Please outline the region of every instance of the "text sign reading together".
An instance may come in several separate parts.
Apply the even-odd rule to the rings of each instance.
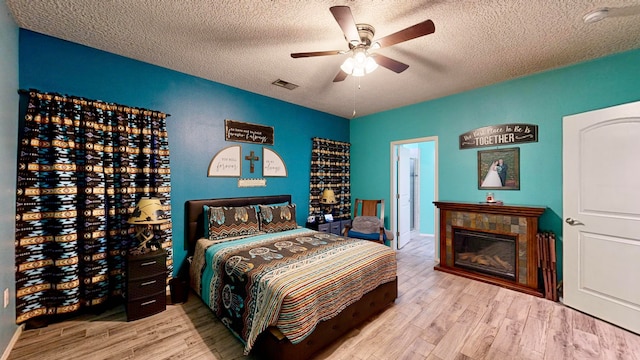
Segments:
[[[497,146],[530,142],[538,142],[538,126],[530,124],[503,124],[479,128],[460,135],[459,138],[459,145],[460,149],[465,149],[483,147],[493,147]]]
[[[274,129],[273,127],[247,123],[231,120],[225,120],[225,140],[230,141],[234,141],[274,145]]]

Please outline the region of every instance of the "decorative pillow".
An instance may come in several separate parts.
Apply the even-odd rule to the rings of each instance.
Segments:
[[[207,205],[203,205],[204,226],[204,238],[209,238],[209,226],[208,222],[209,206]]]
[[[208,239],[215,240],[238,236],[255,234],[259,232],[259,226],[257,213],[254,207],[249,206],[243,207],[209,207],[205,213],[206,222],[208,229]]]
[[[260,213],[260,226],[262,231],[269,233],[278,232],[297,228],[296,216],[295,211],[296,207],[294,203],[289,205],[275,206],[263,205],[259,205]]]

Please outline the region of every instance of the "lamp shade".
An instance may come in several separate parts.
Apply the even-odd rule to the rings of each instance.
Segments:
[[[169,221],[166,218],[159,199],[155,198],[143,197],[139,201],[131,217],[129,217],[128,222],[130,224],[159,224]]]
[[[322,194],[320,201],[323,204],[336,204],[337,202],[334,191],[330,189],[325,189]]]

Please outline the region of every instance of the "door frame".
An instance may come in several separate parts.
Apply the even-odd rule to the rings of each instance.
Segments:
[[[411,230],[411,235],[415,236],[420,234],[420,209],[419,205],[420,201],[420,183],[421,177],[420,170],[421,172],[420,161],[420,153],[419,149],[412,148],[410,154],[410,160],[414,158],[414,178],[411,179],[411,186],[415,187],[413,188],[414,195],[412,200],[413,214],[413,219],[414,225],[418,225]]]
[[[395,150],[396,146],[415,143],[430,142],[434,142],[434,168],[432,169],[434,174],[434,200],[438,200],[438,158],[438,136],[431,136],[427,137],[415,138],[410,139],[390,141],[390,198],[390,224],[391,230],[394,235],[394,239],[391,245],[394,250],[398,250],[396,235],[397,233],[397,207],[396,203],[397,185],[397,172]],[[435,239],[439,239],[439,210],[436,208],[434,212],[434,235]],[[434,241],[434,256],[437,263],[439,261],[438,241]],[[429,171],[429,169],[421,169],[421,171]]]

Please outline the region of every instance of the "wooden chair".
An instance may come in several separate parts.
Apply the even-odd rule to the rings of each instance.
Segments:
[[[356,199],[353,214],[353,222],[357,223],[356,219],[361,216],[368,216],[379,217],[380,223],[377,233],[362,233],[354,229],[352,225],[345,225],[343,235],[349,237],[370,240],[379,242],[383,244],[386,239],[384,224],[384,199],[374,200],[370,200]],[[378,211],[378,206],[381,209]]]

